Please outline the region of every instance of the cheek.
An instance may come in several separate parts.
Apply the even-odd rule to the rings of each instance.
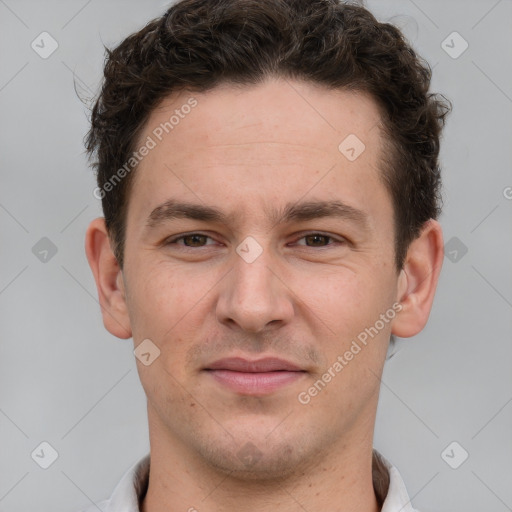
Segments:
[[[183,288],[176,278],[178,274],[162,267],[154,266],[149,268],[146,262],[135,267],[137,271],[132,273],[130,284],[129,303],[130,318],[135,341],[139,338],[153,338],[158,339],[166,330],[170,329],[180,316],[181,310],[184,306],[185,301],[182,297]]]
[[[382,308],[386,308],[387,284],[379,282],[378,277],[366,269],[364,272],[360,269],[337,268],[336,270],[323,275],[316,272],[308,278],[302,274],[296,281],[296,289],[300,291],[300,296],[310,311],[322,321],[325,327],[337,336],[343,338],[347,336],[356,334],[360,329],[364,329],[370,320],[373,322],[378,318]]]
[[[380,319],[392,306],[392,284],[387,277],[382,274],[376,276],[368,274],[356,274],[350,271],[350,275],[339,275],[339,279],[331,279],[323,283],[323,289],[315,288],[316,292],[311,298],[320,321],[316,320],[316,325],[325,332],[317,336],[319,342],[323,342],[322,350],[326,357],[326,367],[322,369],[322,374],[316,375],[314,381],[320,380],[328,382],[315,399],[318,407],[328,407],[334,416],[359,407],[374,400],[379,388],[379,375],[385,358],[391,325],[390,321],[383,323]]]
[[[184,339],[189,334],[200,328],[202,322],[207,314],[206,308],[211,308],[210,296],[219,277],[210,269],[201,274],[196,269],[189,270],[177,265],[171,265],[168,261],[150,266],[141,264],[138,268],[147,270],[138,273],[130,304],[130,316],[135,339],[154,338],[160,344],[167,344],[169,340],[174,340],[181,335]]]
[[[380,367],[385,357],[392,322],[382,323],[380,318],[393,304],[393,282],[389,275],[376,268],[365,267],[365,272],[345,269],[339,269],[328,278],[317,279],[314,285],[302,289],[307,307],[303,314],[308,314],[308,309],[312,310],[311,322],[317,326],[316,337],[325,356],[327,366],[324,371],[330,369],[336,376],[328,386],[330,392],[325,393],[323,400],[344,403],[352,396],[360,394],[368,397],[374,393],[378,382],[374,374],[380,373]],[[333,366],[340,356],[343,369],[337,371]]]

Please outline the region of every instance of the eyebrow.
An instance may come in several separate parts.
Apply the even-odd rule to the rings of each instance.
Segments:
[[[368,214],[363,211],[339,201],[306,201],[297,203],[289,203],[280,210],[272,208],[267,212],[273,225],[296,221],[306,221],[329,217],[343,218],[359,224],[364,228],[368,228]],[[215,207],[200,204],[181,202],[170,199],[153,209],[147,219],[146,224],[148,228],[155,228],[168,220],[181,219],[188,219],[218,223],[228,225],[234,223],[239,217],[238,212],[227,214]]]

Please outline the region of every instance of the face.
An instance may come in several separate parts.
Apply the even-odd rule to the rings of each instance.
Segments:
[[[128,210],[122,284],[128,319],[135,346],[148,338],[161,352],[149,366],[137,362],[141,381],[147,395],[150,427],[158,436],[219,470],[250,476],[283,476],[313,463],[328,451],[341,451],[372,431],[382,368],[396,311],[398,274],[394,265],[394,228],[392,201],[379,175],[382,144],[377,105],[365,95],[276,79],[256,86],[238,88],[224,85],[206,93],[183,93],[169,97],[153,112],[140,139],[142,145],[149,135],[156,144],[141,161],[135,175]],[[167,134],[158,130],[177,109],[181,114]],[[198,102],[191,108],[182,108],[192,96]]]

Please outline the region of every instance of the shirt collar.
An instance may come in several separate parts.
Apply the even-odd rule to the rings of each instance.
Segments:
[[[373,481],[375,492],[381,508],[381,512],[417,512],[412,506],[402,478],[397,469],[378,452],[373,450]],[[107,502],[105,512],[140,512],[140,504],[147,491],[149,479],[150,455],[147,454],[127,471],[113,491],[111,498]]]
[[[149,480],[150,454],[147,454],[128,470],[124,475],[115,488],[110,499],[107,503],[107,507],[105,508],[105,512],[140,512],[140,504],[147,491]]]
[[[418,512],[412,507],[411,500],[409,497],[403,480],[398,470],[374,448],[373,453],[373,462],[372,466],[373,472],[373,482],[376,495],[382,505],[381,512]]]

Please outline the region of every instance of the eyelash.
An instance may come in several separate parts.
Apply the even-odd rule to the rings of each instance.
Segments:
[[[186,234],[177,236],[166,240],[164,243],[165,246],[170,245],[180,245],[187,249],[201,249],[208,246],[214,244],[206,244],[205,246],[193,247],[188,246],[176,243],[179,241],[189,237],[198,236],[205,237],[212,240],[212,238],[205,234],[197,232],[194,232]],[[344,244],[348,241],[342,238],[338,239],[336,237],[319,232],[309,232],[304,234],[296,240],[301,240],[308,237],[313,236],[319,236],[333,241],[338,244]],[[305,247],[310,248],[324,248],[329,247],[334,245],[333,243],[329,243],[329,244],[321,246],[308,246],[304,244],[300,244]]]

